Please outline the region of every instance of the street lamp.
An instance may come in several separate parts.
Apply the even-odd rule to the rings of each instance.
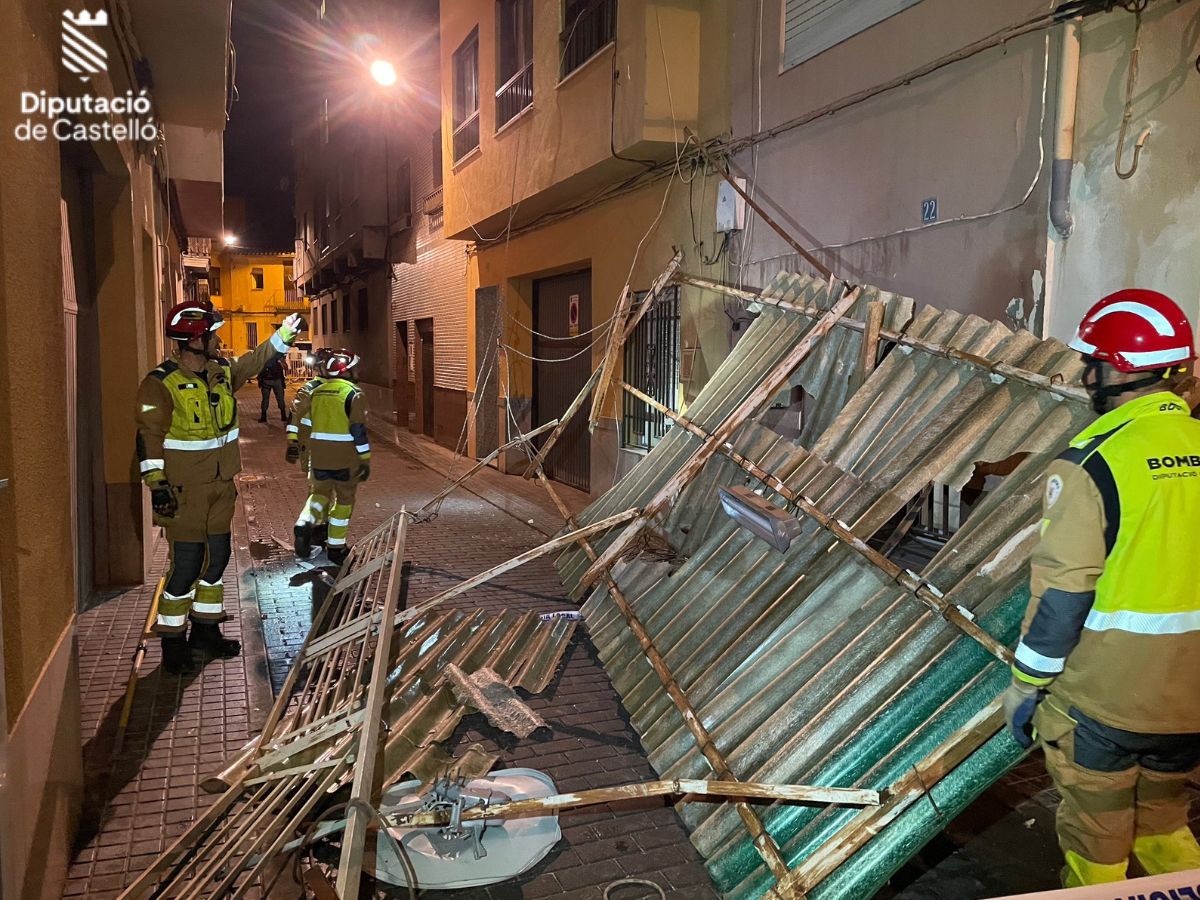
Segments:
[[[225,246],[234,246],[237,242],[237,237],[230,233],[226,233],[223,237],[223,242]]]
[[[393,86],[397,80],[397,73],[392,63],[386,60],[378,59],[371,63],[370,68],[371,75],[380,86],[387,87]]]

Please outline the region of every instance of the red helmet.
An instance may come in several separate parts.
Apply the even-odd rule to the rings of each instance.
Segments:
[[[194,301],[186,301],[175,306],[168,313],[166,323],[166,336],[170,339],[185,342],[218,329],[224,323],[221,313],[214,308],[210,300],[201,299]]]
[[[1185,314],[1173,300],[1158,292],[1141,289],[1125,289],[1102,298],[1086,314],[1069,346],[1086,355],[1110,364],[1119,371],[1129,373],[1175,367],[1196,359],[1192,328]]]
[[[323,367],[327,377],[353,379],[357,374],[355,370],[360,360],[357,354],[347,349],[339,349],[335,350],[327,350],[328,354],[323,361]]]

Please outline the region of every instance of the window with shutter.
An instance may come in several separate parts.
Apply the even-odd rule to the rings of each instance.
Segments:
[[[920,2],[920,0],[783,0],[783,51],[782,68],[787,69],[804,62],[857,34]]]

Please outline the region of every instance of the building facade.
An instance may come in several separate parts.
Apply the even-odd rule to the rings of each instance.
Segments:
[[[1193,227],[1197,190],[1192,149],[1193,113],[1200,98],[1194,50],[1177,36],[1194,30],[1200,4],[1150,2],[1140,16],[1096,3],[1086,18],[1059,22],[1040,0],[994,3],[987,0],[736,0],[731,30],[734,42],[747,51],[732,56],[733,136],[726,145],[756,198],[784,215],[795,236],[844,277],[896,291],[929,303],[1021,325],[1043,335],[1067,339],[1091,302],[1114,290],[1135,284],[1169,293],[1195,318],[1200,312],[1200,236]],[[791,248],[754,216],[737,240],[739,280],[760,287],[779,269],[805,269]],[[1133,48],[1140,48],[1140,65],[1131,97],[1126,91]],[[1140,157],[1134,147],[1148,129]],[[1121,132],[1128,102],[1129,127]]]
[[[292,251],[266,252],[217,243],[213,247],[220,247],[211,257],[208,275],[208,288],[211,300],[226,318],[221,333],[223,347],[237,356],[252,350],[271,335],[285,317],[293,313],[309,314],[308,302],[298,293],[292,277]]]
[[[0,895],[17,898],[59,897],[82,798],[80,719],[75,647],[75,614],[96,590],[141,582],[152,549],[151,520],[135,454],[135,393],[141,377],[163,357],[162,313],[180,298],[190,279],[183,263],[189,237],[221,234],[221,153],[230,24],[228,8],[144,0],[118,0],[93,13],[64,11],[63,4],[18,0],[5,8],[8,63],[0,77],[4,116],[0,137],[0,315],[0,420],[11,425],[0,432],[0,514],[7,525],[0,547],[0,810]]]
[[[476,0],[441,5],[441,62],[444,228],[448,237],[467,242],[468,387],[471,393],[470,451],[482,457],[501,442],[560,417],[605,354],[606,327],[627,284],[632,293],[646,291],[679,247],[692,271],[720,269],[724,237],[715,232],[716,178],[705,167],[682,163],[692,132],[705,139],[728,130],[728,6],[723,2],[655,2],[651,0]],[[678,408],[728,350],[729,322],[718,299],[687,288],[671,295],[656,326],[626,347],[626,364],[640,359],[642,370],[625,374],[631,382],[652,381],[662,387],[661,401]],[[603,492],[655,436],[642,434],[645,414],[615,395],[589,434],[585,418],[575,422],[546,461],[549,475],[584,491]],[[501,462],[509,470],[523,468],[525,455],[517,451]]]

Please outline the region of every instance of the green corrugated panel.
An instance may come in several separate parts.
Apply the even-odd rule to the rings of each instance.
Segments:
[[[1002,692],[1009,676],[1006,668],[965,635],[919,678],[905,688],[874,719],[864,725],[810,781],[818,785],[849,785],[883,790],[892,785]],[[963,764],[974,774],[944,778],[934,798],[944,816],[937,818],[928,802],[917,802],[809,895],[830,898],[867,897],[886,882],[893,872],[949,822],[947,811],[961,809],[1022,756],[1020,749],[1003,734],[988,743],[1009,752],[981,749]],[[791,805],[776,806],[763,815],[764,823],[793,867],[815,852],[858,812],[853,809],[829,809]],[[740,840],[707,862],[714,884],[731,900],[748,900],[762,896],[773,881],[749,840]],[[1014,643],[1030,596],[1027,583],[1004,600],[981,624],[1006,643]],[[852,881],[854,889],[832,887]],[[929,809],[929,816],[921,816],[918,809]]]

